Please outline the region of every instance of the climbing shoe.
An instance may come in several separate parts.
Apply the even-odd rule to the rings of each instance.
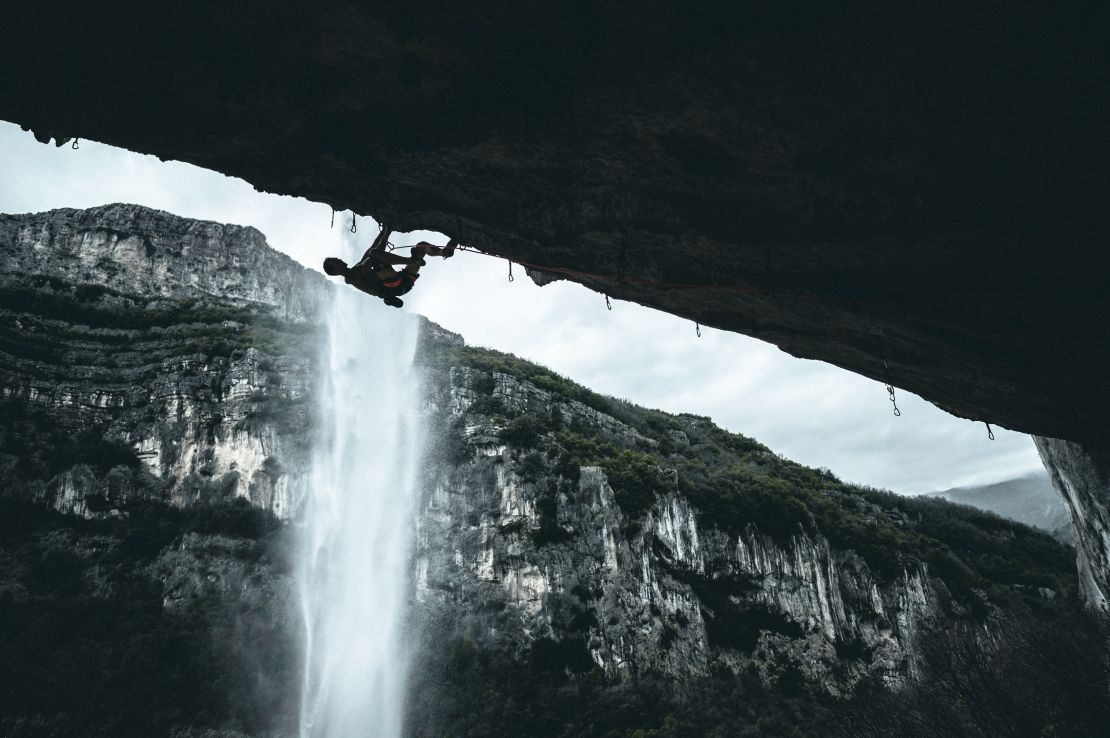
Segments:
[[[428,248],[421,246],[415,246],[410,250],[411,265],[425,266],[424,256],[428,254]]]
[[[403,307],[403,301],[395,296],[388,296],[383,298],[383,301],[388,305],[397,308]]]
[[[445,258],[450,258],[454,255],[455,249],[457,245],[457,240],[451,239],[445,247],[443,247],[441,255]]]

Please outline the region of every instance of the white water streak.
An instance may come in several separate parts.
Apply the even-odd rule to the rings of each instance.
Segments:
[[[417,321],[345,286],[336,291],[329,315],[329,339],[321,367],[331,370],[320,381],[320,432],[305,512],[298,576],[305,628],[305,670],[302,688],[300,733],[303,738],[391,738],[401,734],[409,656],[405,635],[409,590],[415,483],[420,454],[419,385],[412,363],[417,334]]]

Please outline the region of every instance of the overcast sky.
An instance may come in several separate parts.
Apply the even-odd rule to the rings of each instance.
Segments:
[[[829,468],[841,478],[906,493],[1001,481],[1043,468],[1028,435],[996,429],[997,440],[989,442],[984,425],[955,418],[905,391],[897,391],[902,417],[894,417],[883,385],[821,362],[796,359],[757,339],[704,328],[699,339],[693,323],[631,303],[615,302],[608,312],[602,296],[567,282],[537,288],[518,268],[510,285],[505,261],[463,252],[449,261],[430,258],[417,288],[405,298],[405,307],[463,335],[470,344],[493,347],[540,363],[592,389],[650,407],[710,416],[721,426],[754,437],[781,454],[808,465]],[[0,213],[19,213],[120,202],[138,203],[188,217],[255,226],[266,235],[270,245],[317,270],[326,255],[345,255],[342,227],[349,226],[350,213],[336,213],[336,228],[329,229],[330,207],[300,199],[257,193],[249,183],[198,168],[81,140],[79,150],[41,145],[15,125],[0,122]],[[422,239],[444,244],[444,236],[423,232],[394,235],[393,243],[400,246]],[[372,220],[360,217],[358,233],[366,248],[377,231]]]

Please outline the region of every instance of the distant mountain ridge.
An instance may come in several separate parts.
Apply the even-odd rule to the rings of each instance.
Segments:
[[[1074,534],[1066,505],[1059,494],[1053,487],[1048,474],[1043,471],[1036,471],[1020,477],[988,485],[956,487],[941,491],[928,493],[928,495],[990,511],[1002,516],[1049,532],[1062,541],[1072,543]]]

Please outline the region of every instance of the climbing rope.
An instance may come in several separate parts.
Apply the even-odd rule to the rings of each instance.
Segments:
[[[645,286],[668,290],[715,290],[766,297],[767,291],[765,287],[745,287],[740,285],[721,283],[692,283],[664,282],[655,280],[623,276],[618,279],[607,275],[546,265],[514,259],[517,264],[529,269],[576,278],[633,286]],[[806,299],[824,302],[837,302],[853,307],[859,307],[868,303],[856,300],[837,300],[829,298],[822,298],[802,293],[788,293],[792,299]],[[455,251],[508,260],[509,258],[470,247],[459,245]]]
[[[992,441],[995,440],[995,436],[993,432],[989,423],[985,423],[987,429],[988,435],[988,439]]]

